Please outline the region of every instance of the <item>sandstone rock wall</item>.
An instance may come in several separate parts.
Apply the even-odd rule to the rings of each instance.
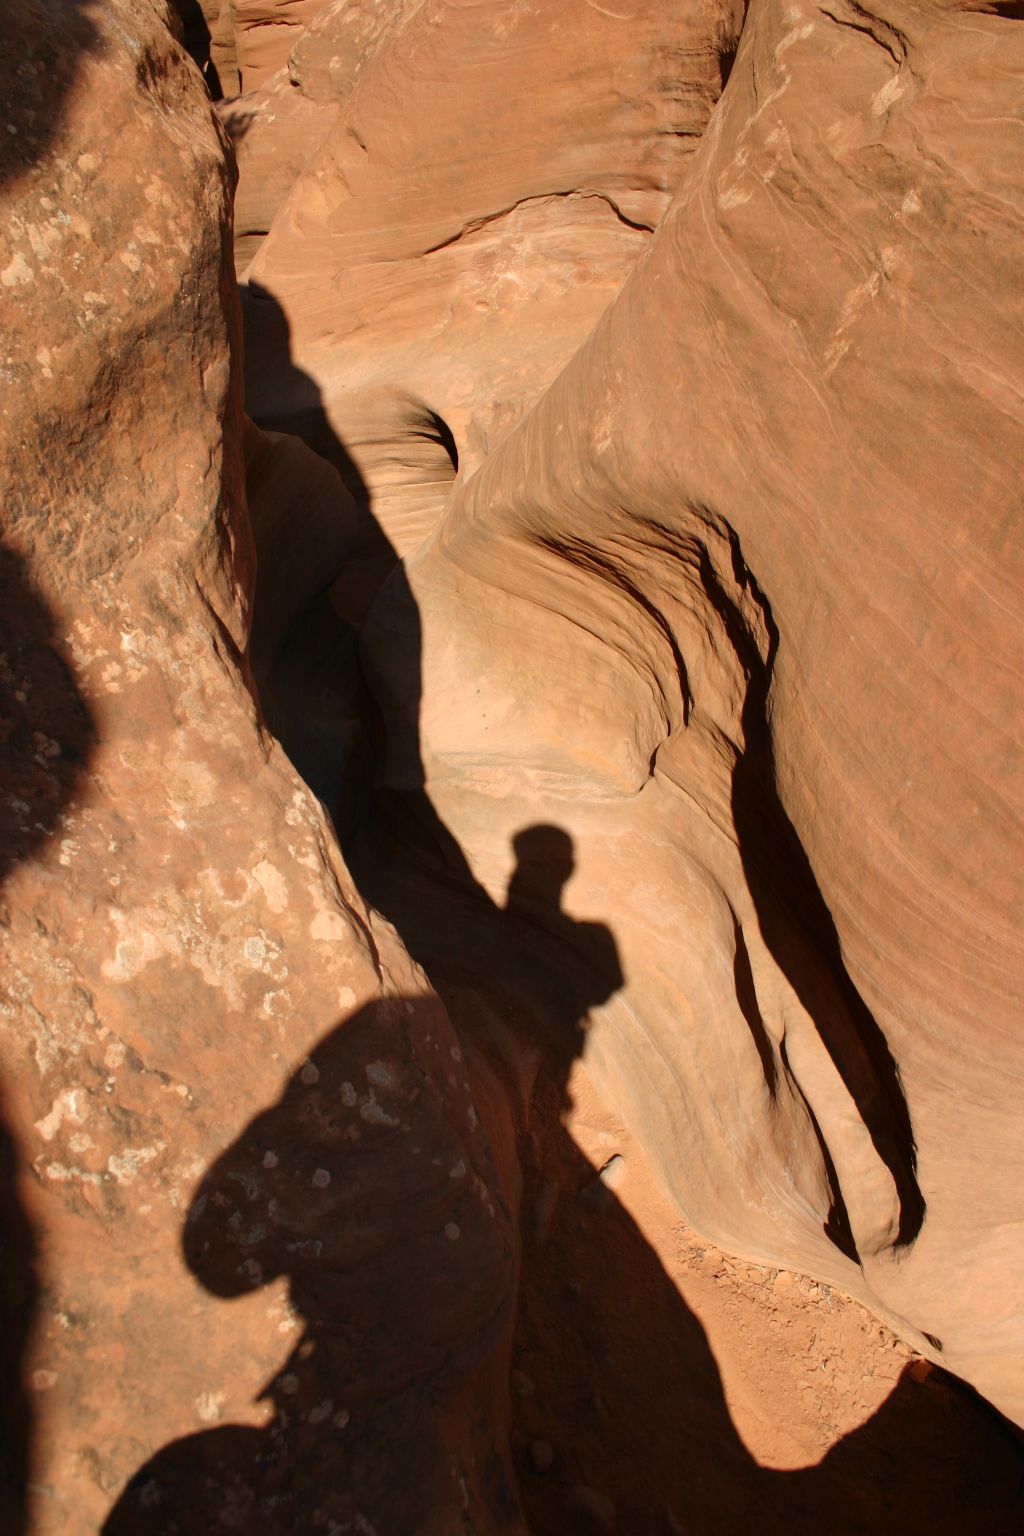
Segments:
[[[587,1053],[694,1225],[731,1249],[838,1279],[1009,1413],[1021,1418],[1020,1184],[1022,1147],[1018,1033],[1021,765],[1019,671],[1021,571],[1013,467],[1020,459],[1021,96],[1024,32],[1009,12],[892,2],[873,10],[753,0],[728,85],[651,244],[592,336],[522,424],[457,491],[442,523],[384,595],[367,628],[367,664],[392,723],[388,783],[413,793],[419,783],[491,892],[503,889],[514,829],[539,816],[570,829],[580,853],[571,910],[613,922],[627,984],[597,1016]]]
[[[273,219],[273,227],[244,274],[256,299],[248,318],[248,399],[259,424],[298,431],[340,463],[362,508],[373,507],[363,542],[385,535],[399,556],[415,547],[438,519],[457,465],[466,474],[534,402],[586,335],[644,249],[714,106],[742,14],[739,5],[641,4],[621,13],[581,1],[533,8],[427,0],[425,5],[332,6],[310,29],[290,70],[311,102],[336,102],[336,119]],[[278,153],[293,165],[306,120],[292,114],[279,134],[275,120],[288,90],[278,78],[240,147],[243,230],[267,228],[262,187]]]
[[[251,425],[244,419],[227,143],[199,81],[149,0],[80,7],[16,0],[1,76],[15,133],[0,141],[3,324],[0,894],[5,1529],[51,1531],[271,1528],[515,1532],[523,1527],[507,1454],[507,1342],[515,1281],[513,1111],[465,1046],[396,932],[355,888],[323,802],[350,833],[367,821],[365,719],[381,739],[380,794],[417,856],[422,831],[452,891],[464,875],[511,932],[549,943],[544,981],[590,1003],[572,1045],[647,1150],[679,1213],[732,1252],[836,1281],[1021,1421],[1019,989],[1020,561],[1013,468],[1020,454],[1021,31],[1015,7],[753,0],[752,6],[409,4],[332,5],[263,65],[278,72],[224,115],[238,147],[252,260],[246,292]],[[422,916],[456,951],[466,1020],[508,1017],[541,986],[508,938],[492,997],[479,987],[495,952],[433,885]],[[360,696],[354,629],[397,554],[409,556],[371,610],[361,643],[374,709]],[[570,1074],[552,1037],[546,1089],[555,1132]],[[414,860],[389,872],[417,895]]]
[[[284,65],[295,42],[302,32],[323,8],[325,0],[231,0],[232,20],[237,52],[241,87],[245,92],[260,89],[274,73]]]
[[[423,1500],[438,1531],[477,1503],[483,1529],[517,1527],[514,1492],[501,1501],[503,1407],[486,1374],[500,1368],[513,1270],[508,1221],[457,1043],[445,1012],[393,933],[355,894],[326,815],[267,732],[253,699],[246,656],[255,579],[243,449],[259,504],[277,472],[279,490],[256,530],[272,554],[292,506],[312,514],[305,545],[326,559],[343,547],[350,507],[335,474],[298,443],[243,441],[237,294],[231,269],[230,188],[224,139],[199,81],[155,5],[116,0],[101,9],[15,0],[1,69],[7,114],[20,130],[0,140],[0,263],[4,340],[0,706],[3,736],[0,1040],[4,1109],[4,1531],[209,1530],[272,1507],[290,1529],[353,1521],[411,1530]],[[258,667],[271,668],[310,573],[297,552],[283,593],[264,575],[256,586]],[[378,1478],[381,1436],[409,1470],[409,1481]],[[400,1269],[407,1298],[393,1306],[377,1281]],[[281,1489],[279,1464],[303,1469]]]

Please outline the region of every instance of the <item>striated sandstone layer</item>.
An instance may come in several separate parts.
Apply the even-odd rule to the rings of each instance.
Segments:
[[[577,851],[567,913],[579,918],[576,967],[586,975],[593,919],[612,924],[625,983],[592,1005],[586,1058],[692,1225],[730,1250],[837,1282],[891,1320],[902,1335],[1024,1423],[1022,1256],[1021,834],[1019,461],[1021,453],[1024,32],[1015,7],[753,0],[727,87],[652,241],[593,334],[527,418],[456,491],[443,522],[384,591],[364,635],[368,674],[389,725],[385,784],[413,802],[436,844],[443,824],[493,901],[508,880],[517,829],[542,819],[570,832]],[[338,189],[336,219],[352,217],[352,200]],[[273,233],[256,266],[269,272]]]
[[[276,214],[350,96],[363,65],[371,56],[395,12],[394,0],[332,0],[292,44],[285,64],[258,89],[248,87],[243,97],[221,103],[220,113],[234,144],[239,176],[234,207],[236,269],[241,275],[261,245]]]
[[[303,31],[323,8],[325,0],[230,0],[232,21],[242,91],[247,92],[260,89],[274,73],[284,65],[293,46]]]
[[[536,399],[588,333],[646,246],[719,95],[742,13],[739,3],[704,8],[687,0],[643,0],[624,11],[575,0],[538,7],[428,0],[423,4],[332,5],[310,27],[281,75],[252,103],[252,124],[240,142],[242,238],[271,229],[247,269],[247,401],[260,425],[298,431],[340,466],[364,512],[361,585],[366,591],[384,561],[373,555],[383,533],[393,557],[413,549],[438,520],[457,467],[468,472]],[[331,101],[334,115],[325,136],[270,222],[268,203],[298,160],[298,144],[322,132]],[[233,122],[250,109],[245,98],[233,110]]]
[[[355,894],[324,811],[267,732],[251,691],[248,659],[271,686],[289,633],[350,534],[351,505],[335,473],[300,444],[243,429],[226,145],[196,71],[170,35],[162,8],[134,0],[73,9],[45,0],[14,0],[1,70],[7,116],[19,130],[0,141],[3,337],[0,717],[2,721],[0,1051],[3,1094],[3,1530],[58,1533],[345,1528],[449,1532],[472,1510],[477,1530],[520,1528],[504,1465],[502,1384],[513,1270],[509,1222],[456,1037],[444,1009],[389,927]],[[264,569],[255,584],[245,472],[248,468]]]

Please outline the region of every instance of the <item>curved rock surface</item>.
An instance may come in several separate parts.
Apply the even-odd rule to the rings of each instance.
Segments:
[[[163,9],[133,0],[96,9],[14,0],[2,69],[6,109],[21,131],[1,139],[0,280],[4,297],[2,695],[3,754],[0,1027],[4,1108],[3,1529],[7,1532],[192,1531],[241,1522],[248,1529],[451,1529],[471,1503],[483,1530],[519,1528],[502,1452],[503,1378],[514,1270],[509,1221],[449,1017],[393,933],[355,893],[324,811],[265,729],[246,679],[254,564],[244,479],[248,457],[257,535],[268,553],[257,588],[253,665],[272,676],[284,635],[343,547],[352,508],[334,472],[298,443],[243,435],[226,146],[195,71],[169,35]],[[381,1477],[381,1444],[410,1469],[408,1480]],[[381,1271],[402,1272],[404,1296],[375,1292]],[[303,538],[287,540],[288,516],[302,506]]]
[[[241,89],[246,92],[260,89],[274,73],[284,65],[293,46],[303,31],[323,8],[325,0],[230,0],[233,29],[237,53]]]
[[[728,86],[653,241],[592,336],[527,418],[456,493],[443,523],[383,595],[366,632],[369,675],[390,719],[388,784],[414,796],[419,784],[491,893],[503,888],[514,829],[540,817],[570,829],[579,853],[570,910],[613,920],[626,987],[595,1013],[586,1058],[648,1148],[687,1218],[729,1249],[836,1280],[1022,1421],[1020,986],[1021,761],[1019,680],[1021,573],[1013,468],[1021,456],[1022,28],[1009,8],[753,0]]]
[[[455,462],[466,473],[538,397],[589,331],[643,250],[713,109],[741,15],[739,4],[703,9],[686,0],[630,5],[627,12],[574,0],[550,8],[427,0],[422,6],[333,6],[310,28],[288,70],[311,103],[337,102],[335,121],[282,205],[245,275],[260,300],[247,313],[247,400],[259,425],[298,431],[342,466],[361,506],[372,508],[363,543],[387,536],[394,560],[420,543],[444,507],[453,471],[436,480],[420,423],[435,420]],[[293,135],[303,127],[293,110],[280,137],[271,122],[288,90],[280,77],[254,107],[253,149],[240,142],[242,229],[266,227],[260,188],[276,152],[294,162]],[[297,410],[294,369],[306,375],[315,398]]]
[[[0,1207],[1,1526],[10,1532],[503,1533],[582,1530],[928,1531],[1019,1530],[1020,1448],[944,1363],[1021,1421],[1020,1344],[1019,869],[1019,559],[1010,468],[1020,451],[1020,7],[757,0],[742,6],[367,0],[326,6],[260,89],[219,110],[240,154],[244,240],[261,241],[245,291],[250,422],[244,415],[227,138],[155,0],[15,0],[1,76],[14,133],[0,136],[0,293],[5,296],[0,549]],[[243,6],[202,4],[223,39]]]

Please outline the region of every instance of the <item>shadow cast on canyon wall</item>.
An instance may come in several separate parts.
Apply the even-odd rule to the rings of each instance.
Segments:
[[[5,943],[13,917],[3,890],[16,869],[57,831],[61,815],[86,769],[95,741],[94,723],[70,671],[57,650],[55,619],[34,585],[23,557],[5,542],[0,542],[0,932]],[[35,1411],[25,1366],[43,1285],[38,1238],[19,1187],[24,1176],[22,1153],[8,1119],[9,1086],[0,1081],[0,1529],[15,1536],[27,1531]],[[90,15],[92,0],[65,0],[56,33],[36,8],[16,3],[5,21],[0,77],[5,122],[18,130],[0,135],[0,193],[10,196],[53,147],[63,127],[65,104],[77,81],[81,56],[98,47],[98,31]],[[6,985],[11,980],[6,963],[0,969],[0,1003],[7,1012]]]
[[[3,58],[0,67],[5,123],[13,124],[18,132],[0,135],[0,188],[32,170],[57,140],[63,124],[63,109],[77,81],[81,57],[99,47],[99,33],[93,18],[97,0],[67,0],[60,6],[59,27],[26,0],[14,0],[9,17],[5,14]]]
[[[589,1014],[623,984],[617,945],[608,925],[569,916],[562,897],[575,865],[571,838],[557,825],[526,826],[514,839],[514,867],[502,905],[477,883],[465,855],[420,788],[386,792],[367,778],[360,804],[340,818],[350,865],[365,895],[394,922],[411,953],[425,966],[478,1070],[504,1081],[521,1180],[519,1283],[513,1347],[512,1444],[528,1526],[549,1536],[613,1529],[627,1536],[759,1529],[772,1532],[962,1532],[974,1519],[993,1532],[1016,1530],[1020,1511],[1021,1456],[992,1415],[940,1375],[923,1387],[904,1377],[878,1412],[805,1471],[776,1473],[759,1465],[737,1434],[710,1342],[636,1223],[566,1131],[572,1069],[584,1049]],[[396,1479],[410,1495],[387,1536],[423,1536],[433,1529],[428,1492],[443,1454],[441,1406],[468,1366],[456,1356],[437,1357],[452,1315],[437,1298],[468,1295],[467,1248],[420,1247],[419,1236],[433,1218],[423,1164],[411,1144],[352,1141],[353,1092],[392,1024],[384,1004],[341,1021],[268,1107],[234,1137],[201,1183],[184,1229],[185,1260],[208,1291],[227,1299],[286,1276],[299,1339],[264,1394],[270,1417],[263,1429],[224,1425],[166,1447],[136,1474],[105,1527],[106,1535],[187,1532],[230,1515],[244,1530],[275,1536],[317,1529],[349,1498],[368,1510],[394,1499]],[[280,355],[275,364],[298,396],[288,424],[339,467],[371,520],[370,497],[326,418],[312,379]],[[401,693],[416,702],[421,686],[416,603],[381,529],[371,539],[377,568],[404,617]],[[518,1503],[496,1457],[485,1484],[493,1530],[518,1530]],[[388,722],[365,694],[368,723],[361,753],[372,762],[385,751]],[[263,325],[286,346],[288,329],[269,295],[257,295]],[[369,1241],[381,1208],[392,1214],[388,1241]],[[410,1030],[425,1026],[424,999],[408,999]]]
[[[748,680],[742,718],[744,745],[733,773],[732,808],[739,851],[764,942],[810,1016],[896,1189],[899,1206],[898,1227],[892,1238],[897,1248],[912,1243],[922,1228],[926,1206],[916,1175],[916,1142],[898,1068],[883,1032],[848,971],[835,923],[804,847],[782,803],[777,786],[768,704],[779,645],[779,632],[767,600],[744,563],[735,537],[732,552],[736,582],[755,596],[768,636],[767,657],[757,655],[746,627],[706,557],[702,562],[702,582],[723,622]],[[814,1127],[831,1186],[833,1204],[824,1229],[836,1246],[856,1263],[857,1253],[843,1196],[825,1136],[815,1121]],[[742,1009],[763,1062],[772,1050],[751,983],[738,989]],[[773,1064],[766,1068],[767,1087],[774,1092]]]
[[[55,620],[34,587],[21,556],[0,543],[0,932],[7,936],[20,927],[21,943],[30,942],[24,920],[10,909],[4,891],[15,872],[58,832],[61,816],[86,771],[95,741],[94,723],[68,667],[57,650]],[[33,1396],[26,1378],[26,1358],[41,1292],[38,1241],[18,1187],[23,1175],[21,1152],[5,1117],[4,1091],[0,1088],[0,1443],[0,1528],[16,1536],[27,1528],[27,1488],[30,1481],[34,1415]],[[6,963],[0,972],[0,1001],[4,1001],[5,983],[14,984]]]

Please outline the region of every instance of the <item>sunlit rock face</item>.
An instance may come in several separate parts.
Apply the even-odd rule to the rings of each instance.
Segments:
[[[4,1113],[4,1530],[71,1533],[110,1530],[313,1529],[326,1523],[411,1531],[423,1505],[439,1531],[478,1505],[480,1529],[516,1529],[515,1494],[503,1496],[502,1405],[486,1373],[501,1367],[513,1271],[508,1221],[450,1020],[392,931],[354,892],[327,815],[266,730],[254,700],[247,649],[256,595],[252,667],[272,675],[290,626],[343,551],[353,514],[337,474],[298,443],[243,434],[237,294],[231,265],[230,182],[226,144],[197,71],[173,40],[161,8],[135,0],[83,7],[14,0],[0,70],[9,134],[0,135],[3,328],[0,734],[3,755],[0,1019]],[[249,467],[259,538],[275,558],[256,581],[244,476]],[[379,1474],[382,1421],[406,1479]],[[401,1270],[407,1301],[377,1296],[380,1273]],[[283,1489],[280,1463],[304,1469]]]
[[[753,0],[727,87],[651,243],[593,334],[525,420],[455,492],[443,521],[381,597],[364,636],[368,674],[390,721],[387,783],[414,794],[418,784],[492,892],[507,880],[513,831],[538,815],[571,831],[578,853],[571,908],[614,927],[626,984],[595,1016],[586,1057],[648,1147],[687,1217],[728,1248],[838,1280],[1014,1417],[1021,1418],[1021,1050],[1019,1008],[1021,556],[1014,468],[1021,455],[1021,100],[1024,30],[1008,9],[887,3],[876,10]]]
[[[237,54],[241,89],[245,92],[259,88],[286,63],[290,51],[305,29],[324,7],[325,0],[230,0],[231,20]]]
[[[325,8],[292,52],[286,72],[229,110],[240,161],[241,257],[252,303],[247,307],[247,399],[260,426],[300,431],[342,469],[365,516],[357,556],[363,593],[379,578],[371,547],[385,536],[393,558],[413,550],[437,522],[458,466],[465,475],[517,423],[583,341],[647,246],[718,99],[743,7],[646,0],[622,10],[574,0],[534,7],[427,0],[427,4],[336,4]],[[298,174],[282,202],[280,188]]]

